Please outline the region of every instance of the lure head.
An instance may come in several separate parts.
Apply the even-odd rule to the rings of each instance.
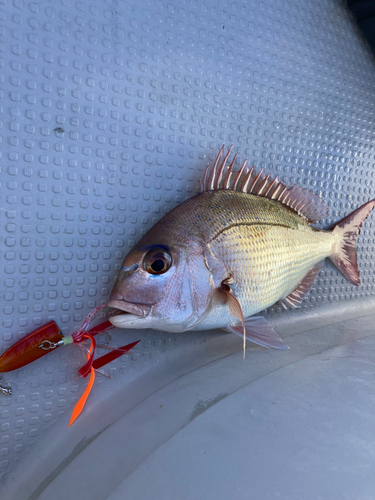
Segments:
[[[186,229],[183,224],[176,223],[174,210],[154,226],[127,255],[110,296],[108,306],[119,309],[125,313],[112,317],[110,321],[115,326],[122,328],[149,328],[174,332],[184,331],[193,328],[208,306],[211,290],[209,272],[205,264],[203,256],[203,244],[197,239],[186,235]]]

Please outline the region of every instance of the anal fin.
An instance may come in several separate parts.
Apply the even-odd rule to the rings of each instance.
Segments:
[[[322,261],[317,264],[308,272],[304,278],[293,292],[286,297],[280,300],[281,303],[286,310],[288,307],[297,308],[303,299],[310,290],[314,283],[316,278],[324,264],[324,261]]]
[[[258,316],[250,317],[245,320],[246,339],[252,342],[267,348],[284,349],[290,349],[287,345],[277,334],[273,329],[268,321],[264,317]],[[229,326],[227,330],[241,336],[243,335],[242,330],[242,326]]]

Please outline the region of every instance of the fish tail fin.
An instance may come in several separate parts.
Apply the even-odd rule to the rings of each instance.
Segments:
[[[360,283],[360,278],[358,270],[355,243],[365,220],[375,206],[375,199],[366,203],[336,224],[333,229],[333,234],[337,236],[333,255],[329,257],[330,259],[343,275],[353,284],[358,286]]]

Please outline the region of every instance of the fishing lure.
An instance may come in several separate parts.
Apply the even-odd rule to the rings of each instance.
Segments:
[[[92,388],[95,378],[95,371],[124,354],[130,351],[139,341],[128,344],[118,348],[111,349],[110,352],[94,360],[95,349],[97,345],[94,337],[98,334],[104,332],[108,333],[114,327],[109,321],[105,321],[89,329],[89,326],[97,312],[107,306],[103,304],[94,309],[88,314],[79,330],[68,336],[64,336],[56,322],[52,320],[33,331],[18,341],[3,353],[0,357],[0,373],[12,371],[23,367],[44,356],[49,352],[58,348],[64,345],[73,344],[80,344],[88,340],[90,344],[86,351],[86,362],[84,366],[79,369],[79,374],[84,378],[90,375],[89,383],[81,397],[74,407],[70,421],[69,426],[73,423],[82,411]],[[13,394],[11,388],[0,387],[0,392],[9,395]],[[106,347],[106,345],[101,345],[97,347]]]

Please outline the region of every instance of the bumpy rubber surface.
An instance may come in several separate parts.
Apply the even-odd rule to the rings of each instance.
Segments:
[[[321,194],[331,211],[322,228],[329,226],[374,196],[375,60],[346,7],[340,1],[186,1],[31,1],[15,0],[1,4],[1,131],[0,217],[1,319],[0,348],[4,350],[35,327],[54,318],[66,334],[73,332],[92,308],[107,299],[122,261],[129,249],[164,213],[197,191],[198,181],[208,161],[212,161],[222,143],[233,144],[239,163],[246,157],[257,166]],[[87,382],[75,378],[85,356],[74,346],[64,347],[20,371],[3,375],[0,385],[12,385],[13,397],[0,394],[0,471],[2,498],[37,498],[98,433],[118,420],[143,400],[182,375],[241,350],[241,340],[222,332],[189,333],[176,336],[152,331],[114,331],[111,346],[142,339],[132,353],[113,362],[107,371],[114,379],[98,376],[88,404],[75,426],[67,430],[70,413]],[[299,311],[289,314],[276,305],[269,313],[284,335],[336,321],[345,315],[356,316],[374,310],[374,215],[367,220],[357,245],[362,286],[353,287],[328,263]],[[80,462],[79,468],[106,475],[106,464],[99,454],[90,456],[91,463]],[[135,449],[124,446],[115,451],[118,462],[134,458]],[[85,486],[91,498],[103,498],[111,492],[109,481],[106,490],[95,494],[88,479]],[[146,450],[146,443],[141,440],[133,445]],[[155,411],[149,418],[165,419]],[[13,497],[16,480],[19,496]]]

